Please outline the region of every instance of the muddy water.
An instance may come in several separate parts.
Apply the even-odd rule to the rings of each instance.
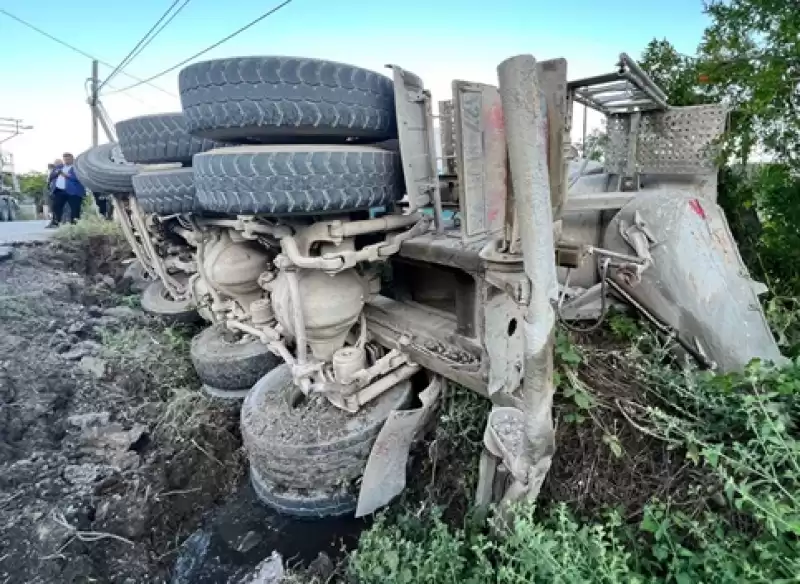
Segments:
[[[300,520],[278,514],[258,500],[249,482],[245,481],[225,502],[208,515],[202,526],[183,543],[175,563],[172,584],[213,584],[241,578],[274,550],[278,551],[290,566],[299,563],[306,565],[314,561],[322,551],[334,560],[342,555],[343,550],[354,547],[360,533],[367,525],[365,521],[352,518],[336,518],[313,520]]]

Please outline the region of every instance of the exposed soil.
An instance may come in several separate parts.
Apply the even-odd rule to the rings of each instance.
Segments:
[[[172,330],[142,314],[120,280],[127,252],[114,238],[98,237],[70,247],[53,245],[16,248],[13,259],[0,263],[0,582],[21,583],[122,582],[169,582],[181,542],[199,527],[205,513],[238,487],[243,477],[237,406],[212,403],[199,393],[185,346],[193,331]]]
[[[685,452],[642,430],[635,420],[646,406],[664,407],[662,403],[655,403],[637,371],[637,365],[627,358],[630,342],[615,338],[604,328],[591,335],[574,335],[573,340],[582,346],[584,359],[575,371],[576,379],[592,401],[591,411],[581,407],[562,390],[557,392],[555,403],[557,422],[555,455],[541,494],[542,500],[567,502],[577,514],[588,516],[613,508],[620,510],[627,519],[638,520],[647,502],[655,499],[668,500],[690,507],[702,502],[702,497],[690,496],[691,490],[709,485],[710,477],[688,461]]]

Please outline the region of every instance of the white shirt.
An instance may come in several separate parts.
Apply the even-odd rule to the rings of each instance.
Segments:
[[[60,174],[56,177],[55,188],[57,189],[64,190],[66,187],[66,178]],[[64,174],[69,173],[72,168],[72,165],[64,165],[60,172],[66,173]]]

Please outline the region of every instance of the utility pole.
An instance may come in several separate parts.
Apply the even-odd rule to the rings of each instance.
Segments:
[[[0,135],[4,135],[0,140],[0,144],[1,144],[23,133],[23,131],[32,129],[33,127],[29,125],[25,125],[21,119],[11,118],[0,118]]]
[[[99,130],[98,107],[98,87],[99,83],[98,74],[98,60],[92,60],[91,93],[89,102],[91,107],[92,123],[92,144],[94,148],[99,145]]]

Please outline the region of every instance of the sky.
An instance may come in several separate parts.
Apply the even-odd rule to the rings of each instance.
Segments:
[[[290,4],[252,28],[198,59],[253,55],[283,55],[330,59],[384,72],[386,63],[396,64],[421,76],[436,101],[450,98],[452,79],[497,84],[496,65],[510,56],[527,53],[540,60],[561,57],[567,58],[569,80],[612,71],[621,51],[637,58],[651,38],[668,38],[680,52],[694,53],[707,22],[702,12],[702,0],[573,0],[569,2],[530,0],[295,0]],[[91,117],[84,85],[91,72],[91,61],[42,36],[0,13],[0,34],[4,49],[0,64],[0,117],[20,118],[32,128],[0,146],[14,155],[17,173],[41,169],[66,150],[78,154],[91,145]],[[101,0],[6,0],[0,7],[109,64],[117,65],[170,5],[171,0],[139,0],[132,2]],[[280,2],[276,0],[193,0],[125,71],[140,78],[148,78],[216,42]],[[146,86],[101,97],[113,122],[139,115],[180,110],[176,71],[153,81],[161,90]],[[110,86],[122,89],[135,81],[123,74],[110,81]],[[582,113],[577,105],[573,138],[580,138]],[[601,119],[590,111],[589,129],[600,126]],[[100,79],[111,73],[111,68],[100,65]]]

